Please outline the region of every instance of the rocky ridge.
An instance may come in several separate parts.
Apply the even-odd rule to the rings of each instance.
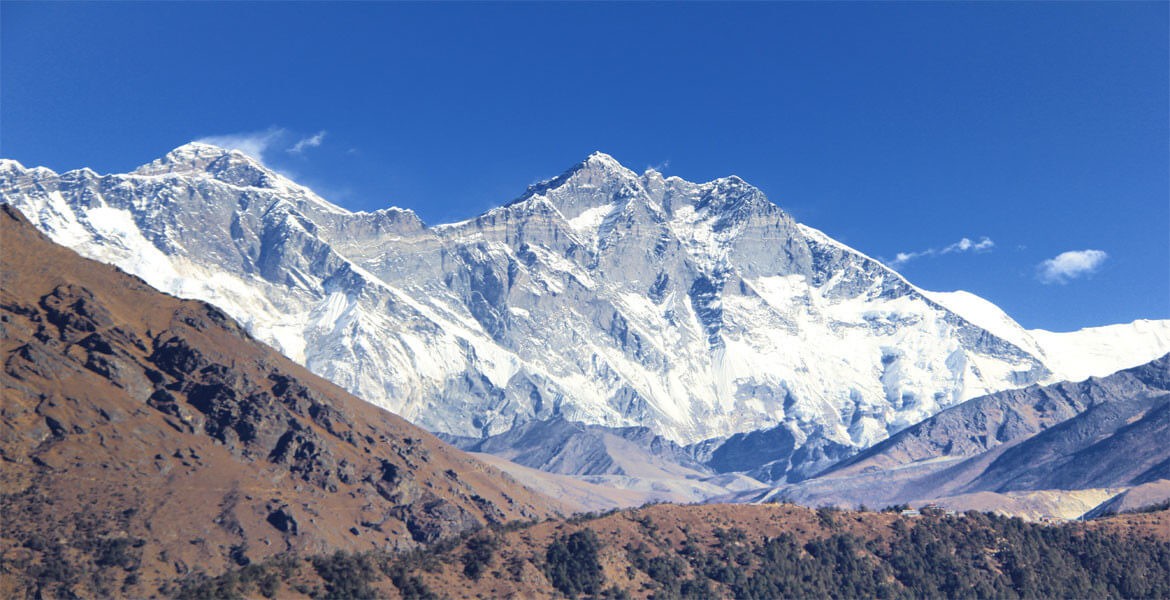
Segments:
[[[1022,495],[1031,492],[1105,491],[1101,502],[1134,487],[1170,480],[1170,451],[1164,442],[1170,423],[1170,354],[1148,363],[1107,376],[996,393],[960,404],[919,423],[797,485],[778,487],[764,497],[781,497],[800,502],[883,505],[909,501],[956,500],[960,506],[982,494]]]

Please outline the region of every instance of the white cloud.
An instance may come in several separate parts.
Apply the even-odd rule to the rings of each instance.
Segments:
[[[974,242],[968,238],[964,237],[959,241],[942,249],[940,253],[945,254],[954,252],[981,251],[988,250],[994,246],[994,242],[990,239],[984,236],[979,242]]]
[[[1097,271],[1108,257],[1107,252],[1092,249],[1068,251],[1040,263],[1037,268],[1040,281],[1046,284],[1063,284],[1077,278],[1089,275]]]
[[[889,261],[892,266],[899,266],[911,260],[921,257],[964,252],[979,252],[988,251],[996,245],[990,238],[983,236],[978,242],[965,237],[956,242],[941,248],[931,248],[914,252],[898,252],[893,260]]]
[[[264,131],[211,136],[198,139],[197,142],[215,145],[231,150],[237,150],[257,160],[263,164],[266,164],[264,155],[286,132],[283,128],[271,127]]]
[[[900,265],[905,263],[913,259],[923,255],[923,253],[910,253],[900,252],[896,254],[894,259],[890,262],[895,265]]]
[[[327,133],[324,129],[312,136],[300,139],[292,146],[287,149],[287,152],[298,154],[302,153],[307,148],[317,147],[321,145]]]

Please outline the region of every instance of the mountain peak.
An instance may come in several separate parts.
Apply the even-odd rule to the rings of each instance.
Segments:
[[[641,185],[639,176],[609,155],[596,150],[582,161],[556,177],[531,185],[522,196],[506,205],[510,206],[527,202],[542,196],[569,218],[577,216],[581,211],[613,201],[613,196],[624,190],[636,189]]]
[[[216,179],[234,185],[250,187],[280,187],[282,177],[264,166],[259,160],[240,151],[198,141],[194,141],[180,146],[169,152],[163,157],[136,169],[133,174],[143,176],[155,176],[171,174],[191,174],[206,173]]]
[[[260,165],[259,161],[238,150],[234,150],[213,144],[199,141],[193,141],[182,145],[168,152],[161,160],[172,164],[188,164],[201,166],[230,155],[235,154],[238,160],[247,160]]]
[[[225,154],[231,152],[231,150],[223,146],[202,141],[196,140],[179,146],[173,150],[168,154],[200,153],[198,152],[212,152],[220,154]]]
[[[626,169],[623,165],[612,156],[600,151],[593,151],[581,164],[581,166],[587,166],[596,168],[621,169]]]
[[[0,158],[0,174],[7,174],[11,173],[13,174],[23,172],[27,170],[19,161],[12,159]]]
[[[594,151],[584,159],[556,177],[537,184],[531,187],[529,191],[541,192],[560,187],[571,180],[585,178],[596,184],[604,180],[638,180],[638,174],[626,167],[612,156],[600,151]]]
[[[612,156],[600,151],[595,151],[586,158],[557,179],[567,178],[579,173],[587,172],[594,178],[638,179],[638,175],[633,171],[622,164]]]

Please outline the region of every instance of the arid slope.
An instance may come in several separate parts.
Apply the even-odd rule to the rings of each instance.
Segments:
[[[284,552],[310,553],[409,548],[487,524],[557,515],[559,506],[392,414],[357,399],[252,339],[240,326],[213,306],[163,295],[136,278],[51,243],[10,206],[0,204],[0,358],[3,362],[0,420],[0,597],[152,595],[160,583],[198,571],[211,574]]]

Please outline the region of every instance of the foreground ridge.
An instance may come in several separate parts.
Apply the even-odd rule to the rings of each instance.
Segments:
[[[556,515],[560,507],[396,416],[353,397],[252,339],[239,325],[213,306],[163,295],[136,278],[51,243],[10,206],[0,204],[0,351],[4,356],[0,393],[5,402],[0,417],[0,509],[4,524],[0,542],[0,594],[6,597],[149,596],[170,579],[198,572],[212,574],[282,554],[410,548],[488,524]]]

